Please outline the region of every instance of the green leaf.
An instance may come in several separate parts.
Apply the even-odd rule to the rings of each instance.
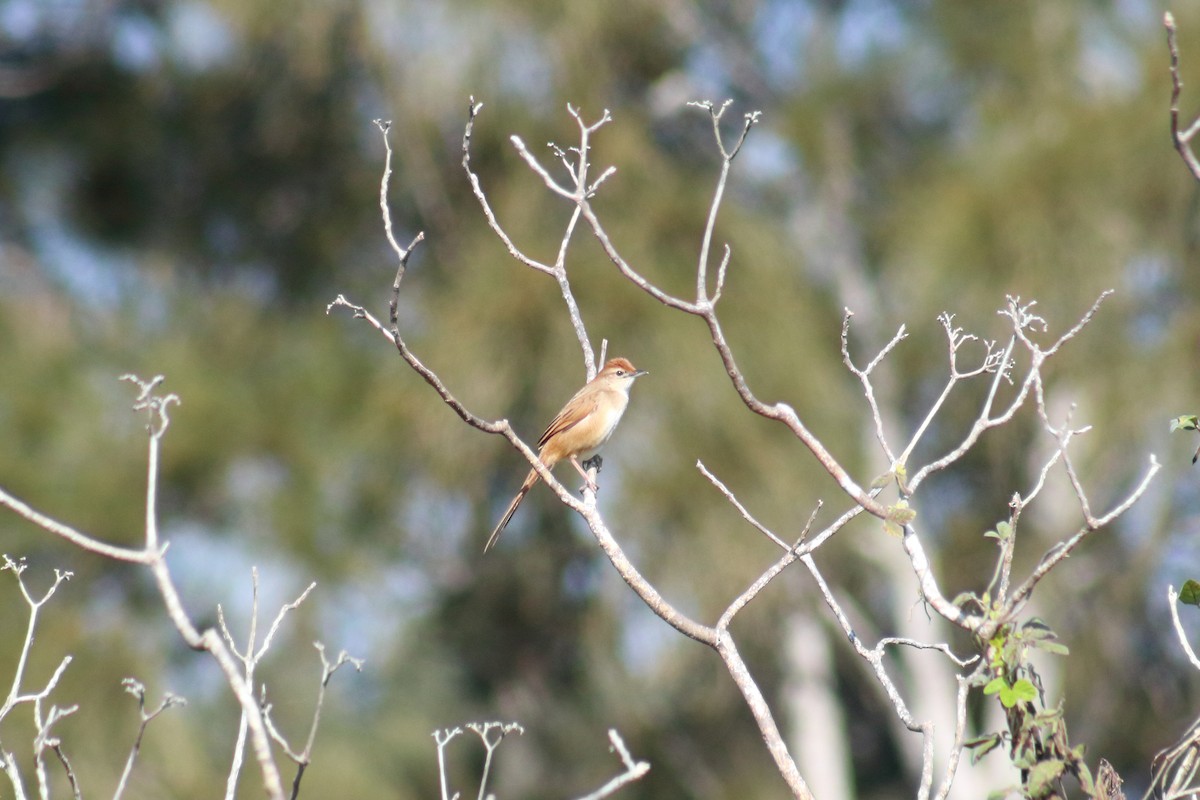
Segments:
[[[1022,624],[1021,629],[1032,638],[1055,638],[1056,635],[1044,620],[1039,617],[1034,617]]]
[[[1045,794],[1052,788],[1054,783],[1062,776],[1066,764],[1060,759],[1049,759],[1038,763],[1031,769],[1026,785],[1028,795],[1037,797]]]
[[[888,472],[878,476],[871,482],[870,487],[872,490],[885,488],[892,480],[894,476],[894,472]]]
[[[1200,418],[1196,415],[1182,415],[1170,421],[1170,431],[1173,432],[1181,430],[1196,430],[1200,429]]]
[[[1183,585],[1179,593],[1179,599],[1182,603],[1200,607],[1200,583],[1193,579],[1188,579]]]
[[[978,737],[964,742],[964,747],[972,751],[971,758],[972,764],[978,763],[978,761],[1000,745],[1003,740],[1002,734],[998,733]]]
[[[895,504],[887,508],[887,520],[896,522],[900,525],[906,525],[916,518],[917,512],[911,508],[906,500],[900,500]]]
[[[1069,647],[1058,642],[1048,641],[1037,641],[1033,646],[1043,651],[1053,655],[1065,656],[1069,655]]]
[[[985,685],[983,690],[985,695],[995,694],[1009,688],[1006,680],[1002,677],[995,677]]]
[[[1037,762],[1037,755],[1031,745],[1027,742],[1017,750],[1012,757],[1013,766],[1020,770],[1031,769]]]
[[[1088,767],[1081,761],[1076,762],[1077,775],[1081,788],[1087,797],[1094,797],[1096,793],[1094,779]]]
[[[1026,701],[1032,701],[1036,699],[1038,695],[1035,685],[1027,679],[1022,678],[1012,685],[1012,691],[1017,700]]]
[[[1044,710],[1033,717],[1035,723],[1040,726],[1049,728],[1056,727],[1061,721],[1063,717],[1063,711],[1061,705],[1054,708]]]
[[[971,757],[972,764],[976,764],[983,758],[1000,745],[1002,740],[998,734],[988,742],[973,750]]]

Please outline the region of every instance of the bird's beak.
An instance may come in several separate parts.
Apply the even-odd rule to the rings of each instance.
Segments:
[[[635,378],[643,376],[649,374],[649,370],[636,370],[632,377]]]

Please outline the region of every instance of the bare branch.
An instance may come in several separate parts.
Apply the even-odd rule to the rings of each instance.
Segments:
[[[1191,148],[1191,140],[1200,130],[1200,115],[1193,121],[1185,132],[1179,129],[1179,100],[1183,86],[1179,66],[1179,56],[1176,38],[1176,24],[1173,16],[1169,11],[1164,13],[1164,24],[1167,34],[1167,41],[1170,58],[1170,71],[1172,82],[1172,92],[1170,106],[1170,126],[1173,144],[1193,176],[1200,181],[1200,162]]]
[[[1008,604],[1009,611],[993,624],[1002,624],[1010,619],[1022,609],[1036,586],[1052,569],[1069,556],[1080,543],[1088,535],[1105,526],[1128,510],[1147,491],[1152,480],[1161,467],[1156,458],[1151,454],[1149,467],[1138,485],[1119,503],[1105,515],[1093,519],[1070,538],[1050,548],[1030,575],[1020,586],[1015,589]],[[990,627],[984,631],[992,631]]]
[[[920,587],[921,596],[934,610],[948,621],[969,632],[975,632],[985,623],[984,618],[968,614],[944,596],[938,585],[922,543],[913,525],[909,524],[904,527],[902,543]]]
[[[758,120],[760,113],[756,111],[746,115],[744,127],[738,140],[731,151],[727,151],[723,142],[720,129],[720,119],[733,101],[727,99],[718,110],[710,101],[692,102],[688,104],[708,110],[712,121],[714,136],[722,157],[721,167],[703,234],[697,269],[696,295],[695,302],[697,306],[712,305],[718,299],[723,287],[725,268],[728,262],[730,251],[728,243],[724,247],[725,254],[719,269],[717,285],[713,295],[709,296],[707,286],[707,272],[710,248],[718,211],[723,197],[732,161],[740,149],[750,129]]]
[[[1102,303],[1112,294],[1114,290],[1104,290],[1075,325],[1055,341],[1049,348],[1043,349],[1029,337],[1028,331],[1047,328],[1045,320],[1031,311],[1037,301],[1022,304],[1019,297],[1008,296],[1006,306],[997,313],[1010,319],[1014,334],[1001,357],[997,359],[990,345],[985,364],[995,369],[993,381],[986,399],[972,428],[958,446],[940,458],[924,466],[909,481],[910,490],[914,491],[926,477],[953,464],[972,448],[984,432],[1007,423],[1024,404],[1032,391],[1040,391],[1041,369],[1046,359],[1057,353],[1061,347],[1076,336],[1094,317]],[[992,409],[1000,382],[1007,377],[1012,360],[1012,352],[1017,342],[1021,343],[1030,354],[1030,363],[1017,393],[1006,409],[992,417]],[[953,330],[947,327],[948,334]]]
[[[519,249],[499,223],[476,174],[472,169],[470,163],[470,145],[475,117],[483,107],[483,103],[476,103],[472,96],[469,101],[468,120],[464,132],[462,148],[463,154],[462,164],[473,192],[482,209],[486,220],[493,231],[501,240],[512,257],[521,263],[539,271],[552,274],[553,268],[526,255]]]
[[[521,252],[496,219],[477,176],[470,167],[470,142],[475,117],[483,104],[476,104],[473,97],[463,140],[463,166],[474,193],[482,208],[489,225],[505,245],[511,255],[521,263],[551,275],[556,279],[584,357],[586,375],[588,380],[596,375],[597,365],[582,316],[568,279],[566,268],[566,255],[581,213],[577,204],[573,209],[564,231],[553,266],[532,260]],[[566,152],[551,144],[567,168],[576,189],[569,196],[590,196],[615,170],[610,167],[592,185],[588,185],[590,135],[611,118],[606,110],[598,122],[587,126],[576,110],[568,106],[569,111],[576,120],[580,131],[580,145],[572,150],[578,158],[573,165]],[[549,181],[548,174],[517,138],[513,137],[519,154]]]
[[[640,574],[628,558],[609,530],[594,504],[589,504],[576,508],[578,504],[572,497],[570,505],[582,515],[611,563],[625,581],[651,609],[658,616],[681,633],[705,644],[717,651],[751,711],[779,771],[796,798],[811,798],[811,793],[796,766],[779,731],[766,701],[741,657],[728,631],[700,624],[681,612],[663,598],[656,588]]]
[[[54,594],[62,583],[72,577],[72,572],[55,570],[55,581],[40,598],[33,598],[24,581],[23,573],[27,567],[24,559],[13,560],[9,555],[3,554],[3,564],[0,564],[0,572],[9,571],[13,573],[18,583],[18,587],[29,610],[25,633],[12,680],[8,693],[0,707],[0,720],[4,719],[13,708],[18,704],[35,702],[47,696],[57,683],[62,672],[71,661],[70,655],[65,657],[52,677],[50,683],[38,694],[22,694],[25,673],[35,634],[41,608]]]
[[[81,793],[77,777],[62,747],[61,739],[51,734],[52,727],[60,720],[75,713],[80,707],[76,704],[63,709],[52,705],[44,717],[41,708],[43,697],[39,697],[34,704],[35,711],[34,715],[37,732],[34,742],[35,769],[41,797],[46,798],[50,796],[44,756],[46,750],[52,750],[65,769],[68,780],[76,800],[80,800]],[[55,683],[58,677],[56,673]]]
[[[892,704],[897,717],[906,728],[922,735],[922,770],[918,798],[927,798],[932,785],[933,749],[934,726],[932,721],[918,722],[912,715],[891,678],[883,661],[887,647],[897,644],[922,649],[932,649],[943,653],[959,666],[966,666],[978,660],[978,656],[967,659],[962,659],[954,655],[948,645],[922,643],[908,638],[890,637],[881,639],[874,648],[868,648],[853,628],[846,613],[841,607],[810,554],[800,558],[812,575],[825,602],[847,639],[858,655],[870,665],[876,679]],[[965,688],[960,680],[960,715],[965,719]],[[952,767],[946,777],[943,791],[948,791],[953,772],[956,767]]]
[[[805,540],[823,504],[819,500],[794,546],[788,546],[776,537],[772,537],[787,552],[763,573],[727,607],[719,619],[716,626],[717,630],[724,630],[728,628],[734,616],[766,588],[767,584],[798,558],[811,552],[813,547],[804,545]],[[734,503],[738,502],[731,497]]]
[[[459,793],[449,794],[448,781],[445,760],[445,748],[453,739],[462,734],[462,727],[435,730],[432,735],[436,742],[440,784],[440,794],[441,800],[457,800]]]
[[[935,796],[935,800],[944,800],[948,797],[964,746],[966,730],[968,694],[974,677],[983,673],[986,668],[986,663],[980,662],[971,676],[956,675],[958,686],[956,697],[956,715],[954,741],[947,757],[945,774],[942,782]]]
[[[126,678],[121,682],[125,689],[137,699],[140,719],[140,723],[138,732],[113,795],[113,800],[119,800],[125,789],[136,759],[140,751],[140,746],[149,723],[167,709],[173,707],[186,705],[186,700],[182,697],[169,692],[164,695],[157,709],[147,713],[145,706],[145,686],[133,678]]]
[[[201,634],[184,609],[164,556],[165,550],[158,547],[157,506],[158,463],[161,441],[169,423],[167,413],[169,406],[180,401],[175,395],[156,396],[153,392],[162,376],[146,381],[132,375],[122,377],[138,385],[141,391],[134,408],[147,411],[150,418],[149,424],[145,529],[145,552],[154,556],[147,561],[169,617],[188,646],[194,649],[208,651],[216,661],[248,721],[252,747],[261,772],[266,793],[274,800],[282,800],[284,794],[278,771],[270,749],[270,740],[251,686],[242,677],[238,664],[215,629],[207,629]]]
[[[1001,354],[995,351],[995,342],[990,341],[985,343],[986,351],[978,367],[964,372],[958,368],[958,351],[965,344],[979,339],[975,335],[963,334],[963,329],[953,327],[953,315],[944,312],[937,318],[946,333],[948,346],[949,376],[941,394],[929,409],[921,423],[911,437],[899,459],[899,464],[905,464],[943,407],[951,392],[958,382],[988,372],[996,373],[989,396],[989,406],[1000,381],[1005,375],[1010,349]],[[919,481],[909,484],[910,489]]]
[[[108,544],[81,532],[72,527],[51,518],[37,511],[12,495],[0,487],[0,505],[7,507],[23,518],[46,531],[62,538],[83,549],[105,557],[124,562],[147,564],[154,556],[143,551],[130,549]]]
[[[598,790],[579,799],[582,800],[601,800],[614,794],[623,786],[641,779],[650,770],[650,763],[642,761],[634,761],[618,732],[614,729],[610,729],[608,733],[612,748],[619,756],[625,772],[613,778]]]
[[[1180,643],[1193,667],[1200,671],[1200,660],[1193,649],[1183,628],[1178,612],[1178,602],[1179,596],[1173,586],[1169,584],[1167,593],[1169,609],[1172,617],[1173,625]]]
[[[299,797],[301,783],[307,767],[311,763],[316,734],[318,729],[327,686],[332,676],[344,665],[350,664],[360,673],[364,663],[362,659],[352,657],[344,650],[340,652],[338,658],[332,662],[327,659],[324,646],[320,641],[312,643],[319,654],[321,662],[321,672],[313,715],[303,750],[296,752],[285,737],[278,731],[270,715],[271,705],[264,705],[263,714],[265,723],[272,738],[297,765],[297,772],[293,781],[291,797],[294,800]],[[293,606],[303,600],[303,595]],[[263,692],[265,700],[265,686]]]
[[[388,200],[388,188],[392,170],[391,165],[393,154],[388,135],[392,122],[377,119],[373,122],[380,130],[385,147],[385,165],[381,181],[379,203],[386,237],[391,248],[398,258],[398,267],[394,278],[389,313],[393,329],[398,323],[398,300],[400,285],[407,267],[408,261],[413,250],[424,238],[424,232],[418,232],[407,248],[401,247],[394,235]]]
[[[14,800],[27,800],[27,796],[25,792],[23,783],[16,764],[16,760],[11,752],[0,750],[0,766],[4,771],[9,780],[14,792]]]
[[[864,369],[859,369],[854,363],[849,351],[849,328],[853,312],[847,307],[844,311],[841,335],[841,348],[843,364],[860,380],[874,421],[876,437],[888,460],[893,467],[899,463],[889,445],[883,426],[882,416],[870,377],[871,373],[894,348],[907,337],[905,326],[901,325],[896,334],[879,352]]]
[[[701,461],[697,459],[696,466],[701,472],[726,498],[738,511],[746,521],[762,533],[778,546],[786,550],[792,549],[786,543],[765,526],[753,517],[750,513],[729,489],[714,475],[708,469]]]
[[[478,800],[485,800],[487,784],[495,750],[507,735],[514,732],[523,736],[524,728],[518,723],[503,723],[496,721],[480,723],[468,723],[466,727],[476,733],[486,748],[486,756],[479,787]],[[492,736],[493,733],[497,734],[493,740]]]

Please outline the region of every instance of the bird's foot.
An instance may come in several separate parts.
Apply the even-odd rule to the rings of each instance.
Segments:
[[[590,489],[593,494],[598,493],[598,487],[595,481],[586,469],[594,467],[598,473],[601,462],[598,455],[595,455],[580,464],[574,456],[571,457],[571,462],[578,472],[583,478],[585,482],[585,488]]]

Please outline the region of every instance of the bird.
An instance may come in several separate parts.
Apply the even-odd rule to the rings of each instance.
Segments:
[[[618,357],[609,360],[595,377],[581,388],[552,420],[538,441],[539,459],[548,470],[564,459],[568,459],[584,478],[593,493],[598,488],[577,460],[579,456],[595,452],[611,437],[628,404],[630,390],[635,380],[649,372],[637,369],[627,358]],[[519,490],[483,548],[485,553],[494,545],[524,498],[541,477],[536,469],[531,469]]]

